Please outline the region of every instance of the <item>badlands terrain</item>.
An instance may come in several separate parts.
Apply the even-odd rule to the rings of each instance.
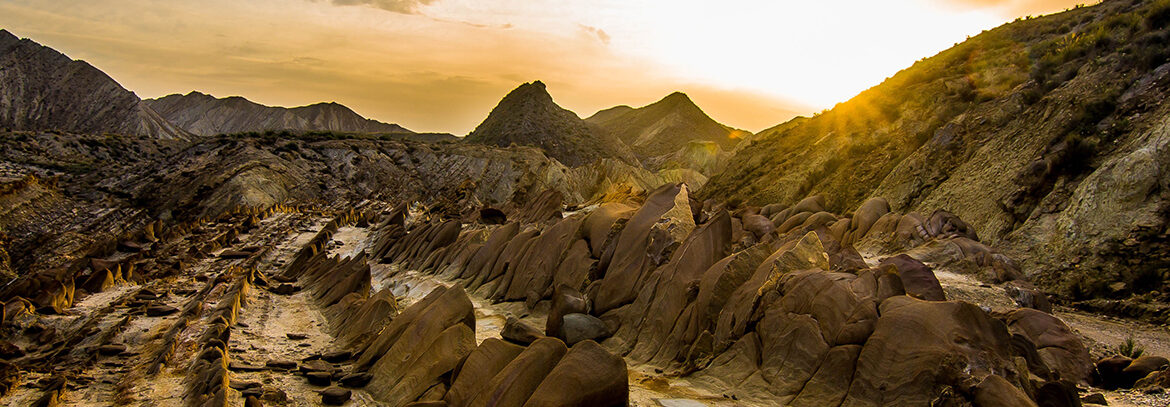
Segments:
[[[912,66],[835,108],[754,134],[715,122],[681,92],[644,107],[617,106],[583,118],[557,105],[548,86],[537,80],[513,89],[466,137],[413,132],[399,125],[368,119],[335,102],[286,109],[195,92],[143,100],[88,63],[0,29],[0,403],[24,406],[320,406],[992,406],[1167,405],[1170,401],[1170,239],[1170,104],[1170,2],[1114,0],[997,27]]]

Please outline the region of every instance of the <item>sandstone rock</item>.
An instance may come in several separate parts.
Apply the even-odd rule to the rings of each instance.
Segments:
[[[155,317],[160,316],[165,316],[173,314],[179,311],[179,309],[165,304],[158,305],[154,305],[147,307],[145,312],[147,316]]]
[[[340,378],[339,381],[344,387],[359,388],[364,387],[373,377],[371,374],[362,372],[360,373],[354,373],[346,375]]]
[[[1075,383],[1088,383],[1093,366],[1088,350],[1082,344],[1079,336],[1060,320],[1050,314],[1029,308],[1014,310],[1007,315],[1006,321],[1011,332],[1022,334],[1034,343],[1043,362],[1062,379]]]
[[[968,366],[979,366],[982,370],[1011,371],[1010,338],[1007,328],[974,305],[960,302],[929,302],[907,297],[893,297],[880,304],[880,315],[873,333],[865,343],[857,361],[856,374],[848,391],[845,405],[929,404],[941,386],[957,385],[968,372]],[[913,336],[906,332],[917,332]]]
[[[680,184],[664,186],[654,191],[647,199],[644,205],[638,209],[626,224],[618,238],[612,261],[605,272],[604,278],[597,287],[596,293],[589,293],[594,302],[594,314],[600,314],[633,300],[637,289],[636,284],[651,266],[646,255],[650,241],[652,228],[659,220],[676,206],[676,197],[687,197]]]
[[[290,360],[270,359],[265,364],[266,367],[276,370],[292,370],[297,369],[298,363]]]
[[[452,406],[466,406],[486,388],[491,380],[506,366],[522,352],[525,348],[493,338],[488,338],[483,341],[467,358],[456,373],[450,389],[443,398]]]
[[[1022,281],[1010,281],[1004,285],[1005,293],[1015,301],[1018,306],[1027,308],[1031,308],[1048,313],[1052,313],[1052,306],[1045,294],[1037,289],[1029,283]]]
[[[400,405],[417,399],[444,376],[456,368],[461,360],[475,349],[473,326],[472,304],[460,285],[445,289],[436,289],[437,296],[431,295],[408,308],[388,325],[362,353],[355,366],[370,366],[369,371],[374,377],[366,388],[380,400],[395,405]]]
[[[907,294],[916,298],[931,301],[945,301],[946,297],[938,280],[935,276],[932,269],[921,262],[903,254],[881,260],[881,264],[895,266]]]
[[[1120,387],[1130,387],[1132,384],[1127,385],[1128,378],[1123,374],[1123,370],[1127,368],[1132,362],[1132,359],[1123,356],[1116,355],[1099,360],[1095,365],[1095,376],[1098,380],[1094,384],[1099,387],[1109,390],[1116,389]]]
[[[985,407],[999,406],[1010,407],[1014,406],[1023,407],[1035,407],[1036,403],[1031,400],[1028,395],[1002,377],[993,374],[988,376],[976,387],[975,392],[974,401],[976,406]]]
[[[305,377],[310,385],[319,386],[329,386],[332,382],[332,374],[328,372],[309,372],[304,374]]]
[[[544,336],[538,329],[527,324],[512,316],[507,318],[501,333],[501,337],[511,342],[522,345],[527,345]]]
[[[557,337],[562,339],[567,345],[572,346],[587,340],[599,341],[609,337],[612,333],[610,327],[600,319],[591,315],[580,313],[572,313],[564,316],[562,325],[557,335]]]
[[[558,336],[564,316],[573,313],[587,313],[587,300],[585,296],[575,289],[566,285],[558,285],[554,290],[552,301],[546,321],[545,334],[551,336]]]
[[[619,356],[611,354],[595,342],[590,340],[585,340],[573,346],[540,383],[523,405],[528,406],[595,406],[599,407],[614,406],[626,406],[629,402],[629,386],[625,361]]]
[[[1091,393],[1086,395],[1081,398],[1082,403],[1088,404],[1103,405],[1108,405],[1107,399],[1105,397],[1102,393]]]
[[[518,405],[523,405],[559,362],[568,349],[559,339],[545,337],[537,340],[517,356],[496,374],[488,383],[472,400],[468,405],[474,407],[505,405],[513,406]]]
[[[120,354],[126,351],[126,346],[122,344],[109,344],[98,347],[97,352],[102,355],[107,356],[111,356]]]
[[[335,387],[330,387],[320,392],[322,399],[322,403],[326,405],[344,405],[351,397],[352,391]]]
[[[1135,359],[1120,372],[1123,379],[1121,387],[1129,388],[1134,386],[1138,381],[1146,377],[1153,372],[1167,369],[1170,365],[1170,361],[1163,357],[1144,355]]]

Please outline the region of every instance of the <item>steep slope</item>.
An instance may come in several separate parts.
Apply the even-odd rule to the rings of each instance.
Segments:
[[[113,133],[150,136],[167,139],[185,139],[190,135],[172,125],[148,107],[132,92],[125,89],[103,72],[83,61],[74,60],[54,50],[27,39],[20,39],[5,30],[0,30],[0,127],[19,130],[58,130],[97,134]]]
[[[1125,295],[1163,289],[1170,277],[1162,273],[1170,258],[1142,253],[1168,253],[1165,235],[1169,193],[1170,107],[1162,103],[1170,93],[1170,66],[1164,65],[1168,57],[1170,2],[1107,1],[1099,5],[1006,24],[913,65],[877,86],[821,115],[760,133],[732,159],[728,169],[713,177],[701,193],[702,197],[723,197],[750,204],[793,203],[809,195],[822,194],[828,198],[827,209],[849,211],[870,197],[887,197],[893,210],[926,213],[945,208],[975,225],[984,241],[1006,246],[1025,260],[1025,270],[1047,288],[1073,299]]]
[[[205,135],[276,130],[305,131],[328,131],[362,133],[411,133],[399,125],[385,123],[365,118],[342,105],[333,102],[316,104],[294,108],[274,107],[258,104],[238,96],[220,98],[194,91],[184,95],[174,94],[155,99],[146,99],[145,103],[169,121],[194,134]]]
[[[637,161],[624,143],[606,131],[582,120],[574,113],[557,105],[541,81],[521,85],[504,97],[483,122],[465,138],[467,142],[494,145],[504,147],[512,144],[534,146],[543,149],[548,155],[569,166],[574,167],[592,163],[602,158],[615,158],[628,163]]]
[[[675,153],[692,141],[708,141],[716,143],[723,150],[732,150],[741,137],[749,133],[725,126],[708,117],[685,93],[675,92],[652,104],[636,109],[624,105],[601,111],[586,119],[587,122],[595,124],[611,132],[628,145],[641,159]]]

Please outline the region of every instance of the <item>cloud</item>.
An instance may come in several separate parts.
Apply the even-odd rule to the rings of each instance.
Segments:
[[[607,45],[611,42],[611,37],[608,33],[603,30],[599,28],[582,24],[579,24],[579,27],[584,31],[590,35],[595,37],[603,43]]]
[[[1078,4],[1096,4],[1097,0],[946,0],[946,3],[962,8],[993,9],[1003,10],[1012,17],[1017,17],[1027,15],[1038,15],[1056,12],[1071,8]]]
[[[439,0],[329,0],[332,4],[345,6],[358,5],[364,5],[378,8],[393,12],[405,14],[418,14],[418,7],[425,6],[434,3]]]

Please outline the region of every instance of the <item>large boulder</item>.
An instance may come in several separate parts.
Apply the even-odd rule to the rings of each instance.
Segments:
[[[962,302],[925,301],[906,296],[888,298],[880,306],[880,315],[873,333],[865,343],[857,362],[855,375],[849,389],[844,406],[926,405],[949,388],[960,387],[971,378],[984,377],[992,373],[1014,373],[1013,378],[1018,377],[1011,354],[1011,337],[1005,325],[974,305]]]
[[[524,405],[526,407],[616,407],[629,405],[629,388],[627,367],[623,358],[607,351],[595,342],[587,340],[574,345],[533,392]]]
[[[504,406],[522,406],[534,392],[541,383],[556,366],[567,351],[566,345],[558,339],[545,337],[534,342],[497,373],[469,405],[473,407]]]
[[[905,254],[882,259],[880,264],[884,266],[894,266],[903,283],[904,288],[907,294],[913,297],[929,301],[945,301],[946,297],[939,281],[930,267],[919,261]]]
[[[468,405],[477,395],[483,391],[493,377],[521,353],[525,348],[517,345],[511,344],[496,338],[488,338],[483,341],[467,358],[455,374],[451,387],[443,398],[451,407],[462,407]]]
[[[1034,344],[1038,354],[1050,370],[1058,374],[1060,379],[1067,380],[1076,383],[1088,383],[1093,366],[1088,350],[1082,343],[1078,334],[1074,332],[1061,320],[1050,314],[1030,308],[1022,308],[1011,311],[1006,318],[1009,330],[1014,334],[1022,334]]]

